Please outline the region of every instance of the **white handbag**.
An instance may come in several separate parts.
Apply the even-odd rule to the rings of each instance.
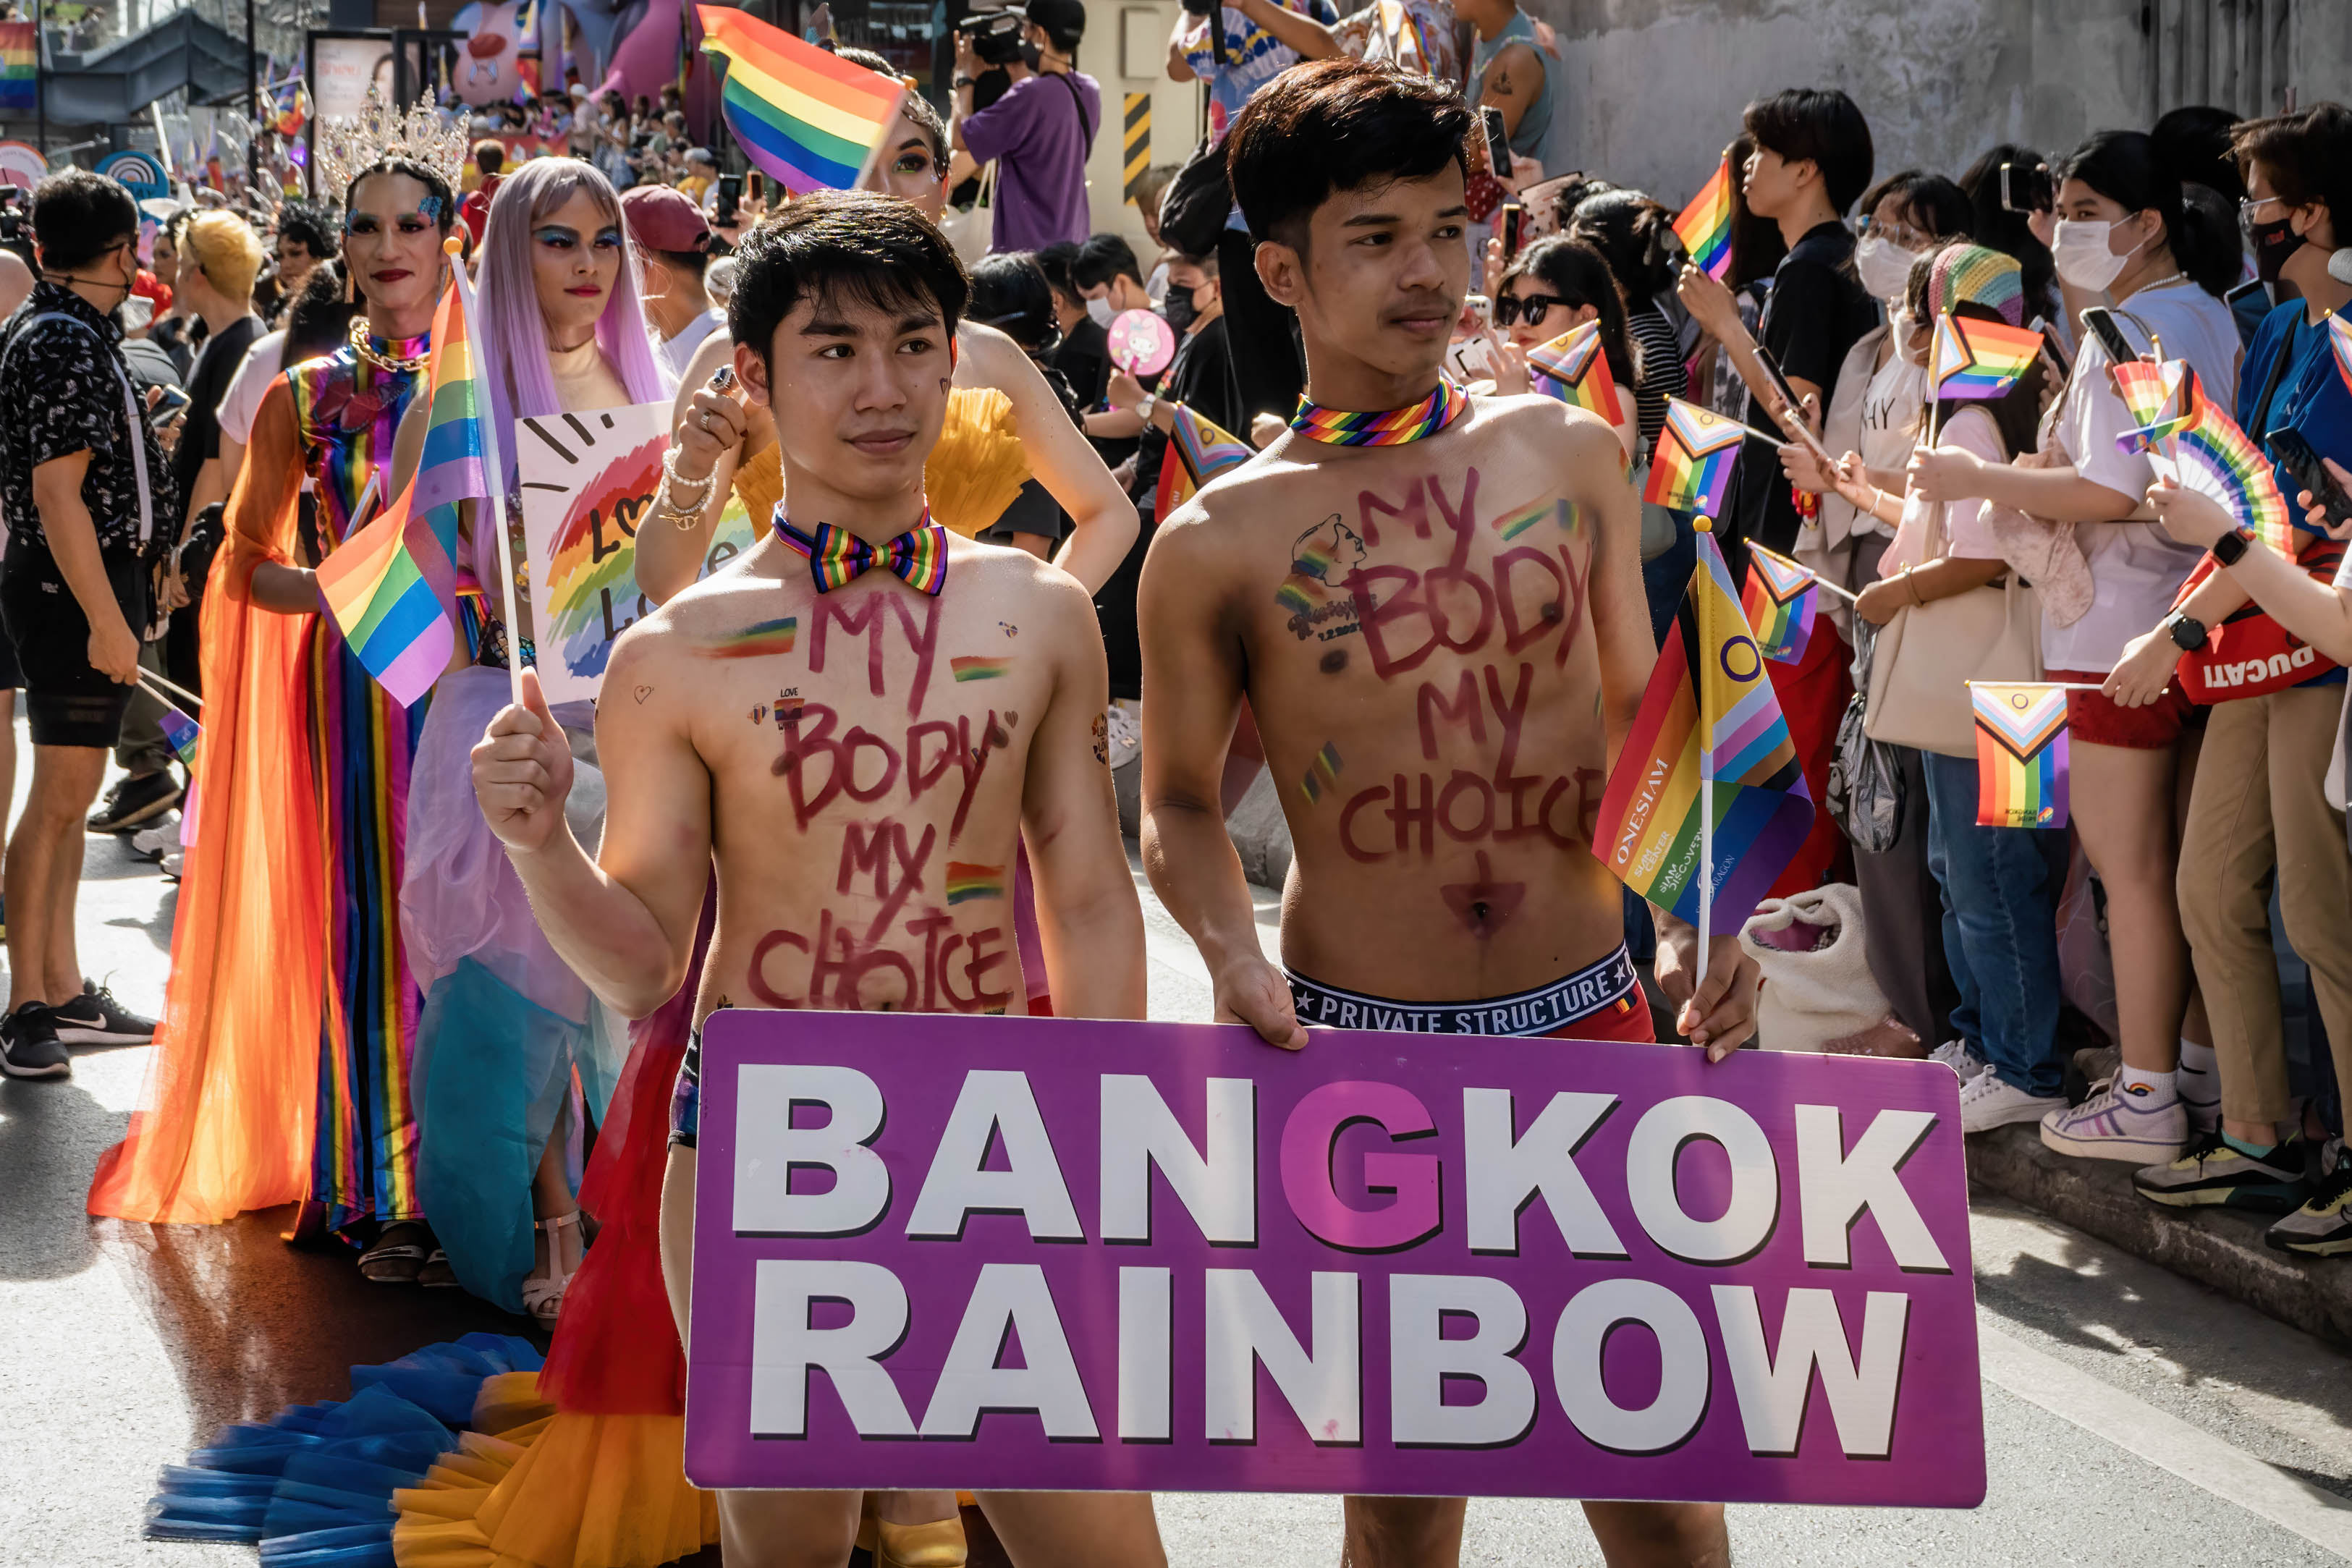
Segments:
[[[938,226],[967,267],[987,255],[992,243],[993,204],[997,181],[997,162],[992,160],[982,167],[979,195],[971,208],[948,210]]]

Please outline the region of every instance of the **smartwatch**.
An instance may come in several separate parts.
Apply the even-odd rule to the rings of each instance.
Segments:
[[[2232,567],[2242,559],[2252,542],[2252,535],[2241,527],[2224,534],[2214,542],[2210,549],[2210,553],[2217,562],[2224,568]]]
[[[2182,652],[2193,652],[2202,648],[2208,641],[2209,632],[2205,622],[2177,610],[2166,618],[2165,625],[2172,641]]]

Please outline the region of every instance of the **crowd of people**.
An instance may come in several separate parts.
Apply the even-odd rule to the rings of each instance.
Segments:
[[[5,851],[8,1075],[65,1078],[73,1043],[157,1043],[145,1103],[96,1177],[93,1213],[193,1223],[285,1203],[385,1286],[458,1285],[556,1331],[548,1368],[493,1405],[521,1438],[416,1528],[522,1560],[653,1565],[724,1534],[730,1562],[961,1561],[952,1494],[694,1493],[678,1468],[682,1350],[662,1322],[690,1254],[700,1020],[729,1005],[1143,1017],[1142,930],[1106,771],[1139,761],[1144,863],[1214,977],[1217,1013],[1284,1047],[1368,1007],[1440,1030],[1690,1041],[1720,1059],[1757,1031],[1759,951],[1630,897],[1592,852],[1593,810],[1699,553],[1696,518],[1640,498],[1677,399],[1749,427],[1715,533],[1738,572],[1754,546],[1793,559],[1830,589],[1801,659],[1770,667],[1815,817],[1773,894],[1867,951],[1858,1029],[1807,1048],[1936,1058],[1958,1074],[1967,1132],[2029,1123],[2061,1154],[2127,1162],[2150,1202],[2254,1208],[2288,1252],[2352,1254],[2339,1084],[2352,1065],[2343,720],[2352,601],[2338,581],[2352,494],[2352,376],[2330,319],[2352,296],[2352,112],[2331,103],[2256,121],[2191,109],[2055,153],[1996,145],[1954,171],[1879,169],[1863,110],[1839,90],[1790,89],[1750,103],[1729,141],[1730,248],[1719,277],[1688,264],[1672,204],[1570,166],[1549,33],[1504,0],[1406,0],[1341,16],[1321,0],[1186,11],[1168,42],[1168,74],[1207,86],[1210,138],[1143,183],[1144,249],[1090,223],[1083,170],[1103,100],[1075,64],[1085,8],[1045,0],[961,37],[948,112],[909,91],[860,190],[791,200],[719,179],[676,104],[571,89],[488,116],[409,120],[320,169],[321,202],[151,217],[112,180],[69,170],[34,192],[25,249],[0,253],[1,800],[8,796],[20,689],[33,778]],[[617,641],[597,706],[540,696],[528,597],[511,624],[499,589],[520,559],[518,421],[667,402],[672,440],[634,557],[650,613]],[[424,467],[434,330],[454,266],[471,276],[503,499],[463,503],[450,659],[425,701],[395,702],[322,606],[317,570]],[[2141,355],[2183,364],[2258,445],[2295,507],[2293,558],[2154,467],[2112,371]],[[74,924],[83,833],[123,832],[181,882],[165,1017],[140,1019],[89,977]],[[1984,827],[1965,681],[1972,675],[2068,685],[2072,826]],[[1141,1499],[1003,1493],[982,1500],[1017,1562],[1159,1561]],[[840,798],[856,750],[912,720],[970,732],[961,790],[880,788],[907,874],[878,872]],[[1295,852],[1279,966],[1265,961],[1224,819],[1263,766],[1276,779]],[[2043,355],[1999,399],[1937,401],[1927,362],[1942,319],[2039,328]],[[1721,1561],[1720,1508],[1589,1506],[1612,1563]],[[1350,1498],[1349,1549],[1362,1564],[1453,1562],[1461,1503]],[[1530,392],[1529,354],[1591,323],[1625,407],[1616,426]],[[1004,666],[982,704],[929,684],[935,646]],[[824,676],[824,618],[874,629],[869,671]],[[1200,487],[1170,482],[1206,430],[1252,456]],[[971,903],[923,876],[934,841],[992,880]],[[1502,612],[1468,634],[1435,607],[1441,572]],[[758,547],[707,570],[730,501],[764,525]],[[1144,316],[1175,345],[1150,374],[1129,350]],[[1504,547],[1540,507],[1558,556]],[[174,741],[174,705],[202,719],[196,760]],[[969,266],[950,233],[987,207]]]

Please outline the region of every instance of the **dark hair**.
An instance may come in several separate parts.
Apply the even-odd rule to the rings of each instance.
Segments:
[[[930,141],[934,158],[940,162],[942,174],[949,157],[949,131],[936,107],[919,92],[907,91],[899,99],[898,110],[916,124]],[[879,53],[857,47],[838,47],[833,51],[842,59],[895,81],[903,80],[903,74]]]
[[[1096,234],[1078,245],[1068,264],[1068,273],[1076,292],[1100,286],[1108,286],[1123,275],[1141,285],[1145,277],[1135,253],[1126,238],[1111,234]]]
[[[2241,124],[2233,138],[2231,151],[2240,166],[2251,175],[2252,162],[2259,161],[2267,169],[2274,195],[2290,209],[2315,204],[2326,206],[2337,246],[2342,246],[2352,235],[2352,111],[2335,102],[2322,102],[2305,111]]]
[[[128,240],[135,240],[141,225],[138,206],[127,189],[115,179],[75,167],[42,179],[33,193],[31,216],[33,236],[39,250],[42,269],[57,274],[78,270]]]
[[[1865,191],[1858,203],[1857,216],[1867,222],[1888,198],[1894,198],[1899,212],[1936,240],[1974,236],[1974,212],[1969,196],[1961,187],[1942,175],[1911,168],[1885,177]]]
[[[1515,257],[1496,283],[1498,296],[1517,277],[1532,276],[1572,309],[1590,304],[1598,311],[1603,351],[1617,385],[1630,392],[1642,379],[1638,349],[1628,334],[1625,304],[1610,267],[1598,250],[1580,240],[1565,235],[1551,235],[1537,242]]]
[[[2047,246],[2032,233],[2030,214],[2003,207],[2000,172],[2004,164],[2012,165],[2011,197],[2021,194],[2019,174],[2041,169],[2047,177],[2047,161],[2042,152],[2018,144],[2000,143],[1989,150],[1971,164],[1958,182],[1974,208],[1970,235],[1981,246],[2002,252],[2019,262],[2021,270],[2026,318],[2055,319],[2058,304],[2053,257]]]
[[[457,204],[450,187],[438,172],[422,162],[405,157],[383,158],[354,174],[347,185],[343,198],[344,213],[351,212],[352,199],[358,185],[372,177],[387,174],[406,177],[425,185],[437,204],[435,221],[439,231],[446,236],[457,220]]]
[[[2202,198],[2188,199],[2180,175],[2163,162],[2152,136],[2137,131],[2111,131],[2096,134],[2068,156],[2055,172],[2059,180],[2076,180],[2130,212],[2155,211],[2163,224],[2163,241],[2180,268],[2210,293],[2221,296],[2241,280],[2242,256],[2238,226],[2224,197],[2201,185]]]
[[[1743,128],[1757,144],[1789,162],[1813,162],[1820,170],[1830,204],[1843,216],[1871,183],[1875,156],[1866,119],[1845,93],[1834,89],[1790,89],[1750,103],[1743,114]]]
[[[655,250],[646,253],[658,259],[661,265],[673,271],[698,279],[702,278],[714,256],[704,251],[662,251]]]
[[[1737,291],[1772,276],[1788,249],[1777,221],[1757,215],[1748,207],[1742,172],[1758,144],[1755,137],[1744,131],[1727,148],[1725,156],[1735,172],[1729,184],[1731,213],[1730,258],[1726,275],[1727,283]]]
[[[1047,276],[1028,255],[1017,252],[991,254],[971,266],[968,319],[998,329],[1032,354],[1048,350],[1059,334]]]
[[[331,259],[339,253],[333,226],[323,214],[308,204],[289,201],[281,210],[276,225],[277,236],[300,243],[315,260]]]
[[[2242,170],[2233,150],[2233,135],[2239,118],[2230,110],[2210,106],[2185,106],[2172,110],[2158,118],[2149,133],[2159,161],[2185,183],[2202,184],[2222,194],[2233,204],[2246,194]]]
[[[1294,67],[1256,95],[1240,113],[1224,142],[1230,183],[1253,238],[1306,250],[1311,213],[1337,193],[1394,182],[1429,180],[1450,164],[1467,172],[1465,141],[1475,119],[1457,92],[1429,78],[1342,57]]]
[[[485,176],[501,172],[505,157],[505,149],[502,143],[492,138],[484,138],[475,143],[472,152],[473,162]]]
[[[943,329],[951,334],[964,314],[971,288],[966,274],[951,246],[913,204],[873,192],[822,191],[794,200],[751,231],[736,253],[740,267],[728,311],[730,334],[737,343],[753,345],[764,362],[770,361],[774,332],[805,297],[823,303],[845,298],[887,309],[928,304],[941,312]]]
[[[1576,206],[1567,227],[1568,235],[1591,246],[1606,263],[1623,296],[1634,301],[1648,301],[1671,288],[1675,284],[1673,213],[1639,191],[1612,189],[1585,199]]]
[[[282,361],[286,368],[331,353],[345,342],[351,323],[362,308],[344,297],[343,264],[331,260],[315,267],[289,308]]]
[[[1032,258],[1045,277],[1052,289],[1074,302],[1080,299],[1080,289],[1072,277],[1073,264],[1080,247],[1076,242],[1061,241],[1043,247],[1032,254]]]

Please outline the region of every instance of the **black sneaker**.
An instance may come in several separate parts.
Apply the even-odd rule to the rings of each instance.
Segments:
[[[122,778],[109,792],[103,804],[86,820],[86,831],[96,833],[120,833],[143,823],[181,803],[184,792],[168,768],[154,774]]]
[[[2275,1249],[2312,1256],[2341,1256],[2352,1253],[2352,1156],[2339,1151],[2334,1171],[2322,1180],[2307,1203],[2270,1228],[2264,1238],[2268,1245]]]
[[[0,1022],[0,1071],[14,1078],[70,1077],[71,1061],[56,1029],[52,1011],[43,1004],[27,1001]]]
[[[2218,1205],[2283,1214],[2297,1209],[2312,1193],[2304,1170],[2304,1146],[2296,1143],[2280,1144],[2267,1157],[2256,1158],[2230,1145],[2218,1128],[2202,1135],[2174,1161],[2145,1166],[2134,1176],[2134,1187],[2145,1199],[2175,1207]]]
[[[119,1045],[142,1044],[151,1042],[157,1026],[154,1020],[142,1018],[122,1008],[109,990],[85,978],[83,994],[72,1001],[48,1009],[54,1019],[57,1038],[68,1043]]]

